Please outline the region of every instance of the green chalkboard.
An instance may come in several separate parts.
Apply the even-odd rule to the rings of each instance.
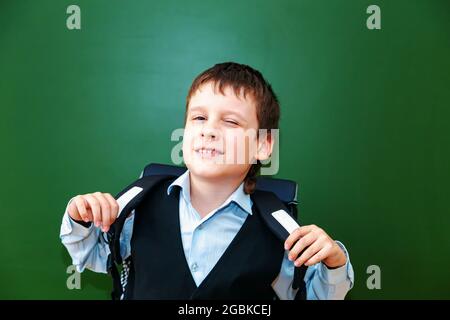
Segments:
[[[281,101],[280,170],[276,176],[299,182],[299,216],[303,224],[318,224],[347,246],[356,275],[355,288],[347,295],[348,299],[450,298],[450,240],[449,182],[450,178],[450,2],[425,0],[329,1],[316,0],[240,1],[109,1],[103,0],[49,1],[24,1],[2,0],[0,4],[0,121],[1,168],[0,299],[109,299],[110,281],[108,276],[87,271],[81,275],[81,289],[69,290],[66,285],[71,260],[59,240],[60,223],[67,202],[73,195],[97,191],[115,193],[137,177],[145,165],[151,162],[170,163],[170,152],[175,143],[170,139],[171,131],[183,125],[185,98],[189,86],[196,75],[217,62],[232,61],[248,64],[261,71],[272,84]],[[378,4],[381,14],[381,29],[369,29],[367,7]],[[67,8],[74,3],[81,9],[80,29],[69,29]],[[377,265],[381,272],[381,289],[369,289],[367,267]]]

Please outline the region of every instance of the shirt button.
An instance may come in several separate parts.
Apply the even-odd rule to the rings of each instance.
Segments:
[[[195,272],[198,270],[198,266],[197,263],[193,263],[191,266],[192,271]]]

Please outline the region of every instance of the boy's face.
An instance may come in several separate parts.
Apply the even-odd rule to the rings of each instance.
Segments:
[[[272,146],[270,142],[262,149],[257,143],[256,134],[258,130],[258,123],[255,104],[253,98],[248,94],[245,99],[242,95],[236,96],[232,88],[227,87],[222,95],[218,90],[215,92],[213,83],[206,83],[191,96],[188,107],[183,142],[183,156],[185,164],[192,173],[198,177],[210,179],[244,179],[251,164],[256,163],[256,159],[265,160],[267,151],[270,155]]]

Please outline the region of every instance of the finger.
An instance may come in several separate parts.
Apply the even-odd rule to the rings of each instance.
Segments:
[[[111,224],[116,220],[119,210],[119,205],[117,201],[112,195],[108,193],[103,193],[104,196],[108,201],[110,205],[111,210],[110,214],[111,214],[110,218],[111,220]]]
[[[298,240],[292,248],[289,253],[289,258],[292,262],[293,261],[297,258],[302,251],[310,245],[317,239],[317,235],[315,233],[311,232],[306,235]]]
[[[76,220],[80,217],[80,213],[78,211],[76,204],[76,197],[74,197],[69,203],[68,208],[67,206],[67,211],[70,217]]]
[[[286,250],[290,250],[290,249],[298,239],[305,236],[316,228],[318,228],[314,225],[309,225],[307,226],[303,226],[296,229],[292,232],[286,240],[285,243],[285,248]]]
[[[101,210],[101,216],[102,220],[100,225],[103,232],[106,232],[110,225],[110,213],[111,211],[109,201],[104,197],[102,193],[98,192],[97,192],[93,194],[93,195],[97,200],[100,204]]]
[[[100,204],[96,198],[91,194],[88,194],[84,196],[84,197],[88,203],[91,209],[93,217],[93,220],[96,227],[99,227],[101,224],[102,219],[101,214],[101,208]]]
[[[86,203],[82,196],[77,196],[74,200],[74,204],[80,216],[84,222],[88,222],[91,221],[90,216],[86,207],[87,204]]]
[[[306,266],[310,266],[318,263],[327,258],[331,250],[332,245],[328,245],[324,247],[319,251],[312,257],[308,260],[305,263]]]
[[[316,241],[311,245],[295,260],[294,265],[297,267],[299,267],[314,256],[316,254],[323,248],[323,244],[319,241]]]

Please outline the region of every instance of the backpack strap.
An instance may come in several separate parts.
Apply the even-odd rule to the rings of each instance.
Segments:
[[[110,250],[107,261],[107,267],[108,273],[113,277],[113,289],[112,296],[113,300],[120,299],[124,290],[121,285],[120,276],[117,266],[121,265],[123,261],[120,251],[120,236],[124,226],[126,219],[132,211],[139,205],[142,200],[155,186],[164,181],[175,177],[171,175],[152,175],[150,176],[145,176],[135,181],[129,185],[119,193],[115,197],[119,205],[119,209],[118,216],[107,233],[107,240]]]
[[[285,205],[274,193],[266,191],[256,190],[252,195],[255,205],[260,213],[262,218],[266,225],[278,238],[278,239],[284,243],[292,231],[299,227],[298,223],[293,217],[295,213],[290,211]],[[306,286],[304,282],[304,278],[307,268],[303,265],[300,267],[295,267],[294,272],[294,277],[292,287],[294,289],[299,289],[296,295],[295,299],[306,299]]]

